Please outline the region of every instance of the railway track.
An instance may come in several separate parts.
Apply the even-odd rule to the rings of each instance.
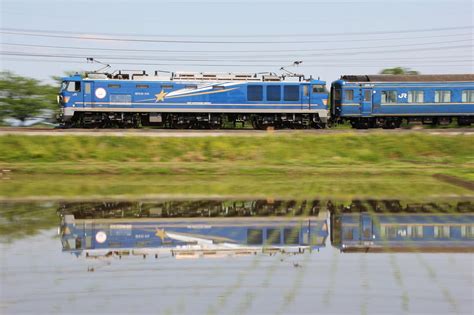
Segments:
[[[99,136],[136,136],[159,137],[189,137],[242,136],[262,136],[270,134],[284,135],[287,134],[303,134],[310,135],[351,133],[352,134],[370,134],[374,133],[381,134],[402,134],[417,133],[437,135],[474,135],[474,128],[427,129],[418,128],[408,129],[398,129],[390,130],[380,129],[358,130],[353,129],[295,130],[268,130],[264,131],[260,130],[242,129],[208,130],[180,130],[158,129],[62,129],[40,128],[0,128],[0,135],[54,136],[76,135]]]

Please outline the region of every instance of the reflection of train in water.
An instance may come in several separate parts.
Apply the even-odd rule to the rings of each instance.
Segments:
[[[471,203],[458,204],[457,209],[472,210],[468,213],[432,211],[434,206],[408,204],[402,208],[398,207],[397,212],[354,211],[349,207],[342,211],[337,211],[331,215],[331,240],[333,246],[345,252],[356,252],[360,251],[373,252],[393,251],[400,252],[420,251],[425,252],[474,252],[474,215]]]
[[[294,216],[257,216],[253,215],[243,216],[229,215],[229,205],[243,207],[246,202],[198,201],[176,201],[171,203],[177,207],[194,208],[194,217],[187,217],[178,211],[166,208],[170,202],[144,203],[75,204],[61,206],[62,218],[60,232],[63,250],[78,255],[84,254],[88,258],[133,255],[162,257],[169,256],[185,258],[235,256],[264,253],[272,254],[279,253],[296,254],[314,250],[324,246],[328,233],[326,214],[317,215],[304,213]],[[218,204],[227,205],[219,212],[214,212],[216,217],[209,217],[209,207],[216,209]],[[286,208],[292,202],[286,202],[279,208]],[[267,208],[262,200],[258,209]]]

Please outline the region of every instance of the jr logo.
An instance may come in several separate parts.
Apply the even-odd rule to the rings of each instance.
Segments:
[[[407,93],[402,93],[398,95],[398,98],[401,99],[405,99],[409,96],[408,95]]]

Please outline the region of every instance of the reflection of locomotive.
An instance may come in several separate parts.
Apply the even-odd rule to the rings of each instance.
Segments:
[[[436,212],[428,213],[383,213],[353,212],[351,213],[336,213],[331,216],[331,241],[334,246],[345,252],[361,251],[372,252],[389,251],[408,252],[412,251],[433,252],[474,252],[474,213],[442,213]]]
[[[177,258],[214,257],[233,255],[242,255],[262,253],[301,253],[323,247],[328,234],[326,215],[315,216],[309,215],[276,217],[249,216],[251,217],[222,216],[217,218],[201,217],[184,217],[180,214],[169,218],[168,213],[150,213],[150,209],[154,210],[158,206],[148,208],[144,215],[137,214],[124,216],[124,210],[114,207],[106,211],[102,208],[95,212],[90,208],[76,206],[73,212],[70,206],[63,206],[61,211],[62,217],[60,232],[63,250],[79,255],[83,253],[87,257],[100,257],[132,255],[152,255],[156,257],[173,256]],[[201,201],[195,204],[196,210],[206,204]],[[130,211],[130,203],[124,209]]]

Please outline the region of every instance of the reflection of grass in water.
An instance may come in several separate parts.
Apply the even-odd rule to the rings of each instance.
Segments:
[[[336,277],[338,269],[339,258],[340,254],[336,251],[333,251],[333,255],[331,260],[331,264],[329,276],[329,283],[325,292],[322,299],[323,303],[326,307],[330,305],[332,297],[334,294],[335,285],[336,281]]]
[[[51,197],[57,198],[68,197],[85,198],[105,196],[123,196],[129,198],[137,198],[149,195],[197,195],[204,196],[215,195],[290,198],[314,198],[314,197],[349,200],[355,197],[364,198],[417,198],[456,195],[472,195],[471,191],[465,188],[437,180],[429,174],[413,172],[404,172],[385,170],[378,172],[353,171],[347,173],[340,170],[320,170],[312,173],[300,174],[283,173],[276,175],[138,175],[62,175],[58,174],[40,175],[12,174],[10,180],[0,180],[0,198]]]
[[[40,231],[57,227],[59,223],[59,219],[57,215],[57,205],[51,203],[29,204],[0,204],[0,242],[8,242],[28,236],[36,235]]]
[[[427,272],[428,277],[439,287],[445,300],[452,306],[455,313],[458,313],[458,306],[456,301],[449,289],[438,281],[436,272],[432,267],[422,256],[418,250],[414,250],[413,253],[416,257],[419,262],[424,268]],[[366,209],[368,209],[369,213],[373,214],[374,223],[380,226],[380,222],[375,212],[375,210],[369,203],[365,203]],[[407,309],[409,299],[406,291],[403,287],[404,292],[402,296],[402,307],[405,307],[405,302]],[[408,244],[407,247],[411,247],[416,248],[416,247],[412,239],[408,239],[404,241]],[[388,245],[388,239],[386,236],[382,238],[382,242]],[[396,223],[394,217],[389,217],[390,222]],[[432,214],[434,209],[429,209],[428,213]],[[400,275],[400,283],[402,283],[401,274]],[[387,209],[380,209],[385,212]],[[393,256],[392,252],[389,254]]]
[[[244,280],[248,275],[251,272],[259,266],[261,262],[260,256],[258,255],[253,258],[251,265],[251,268],[248,268],[244,271],[239,272],[236,283],[228,287],[220,297],[217,305],[213,305],[209,306],[208,311],[209,314],[214,314],[223,308],[227,302],[228,298],[238,289],[240,288]],[[239,303],[235,312],[237,314],[243,314],[251,307],[256,297],[256,292],[247,292],[242,301]],[[261,283],[262,287],[266,287],[270,281],[276,268],[287,257],[280,255],[272,257],[274,258],[273,264],[266,268],[267,272],[265,277]],[[292,300],[300,283],[301,283],[303,274],[300,271],[295,278],[295,283],[298,285],[293,285],[284,298],[286,302],[284,305],[289,304]],[[312,204],[306,202],[301,215],[306,216],[310,215]],[[271,247],[272,237],[264,241],[264,247]],[[297,209],[302,206],[303,201],[299,201],[293,206]],[[290,211],[285,216],[289,218],[293,217]],[[306,253],[306,261],[310,256]],[[306,223],[303,218],[300,223]],[[284,221],[280,224],[280,225],[284,225]],[[284,206],[283,202],[280,206]]]
[[[402,289],[403,293],[402,294],[402,309],[406,312],[410,311],[409,310],[409,296],[404,284],[402,274],[395,255],[392,252],[389,257],[390,261],[390,264],[392,268],[392,273],[398,286]]]

